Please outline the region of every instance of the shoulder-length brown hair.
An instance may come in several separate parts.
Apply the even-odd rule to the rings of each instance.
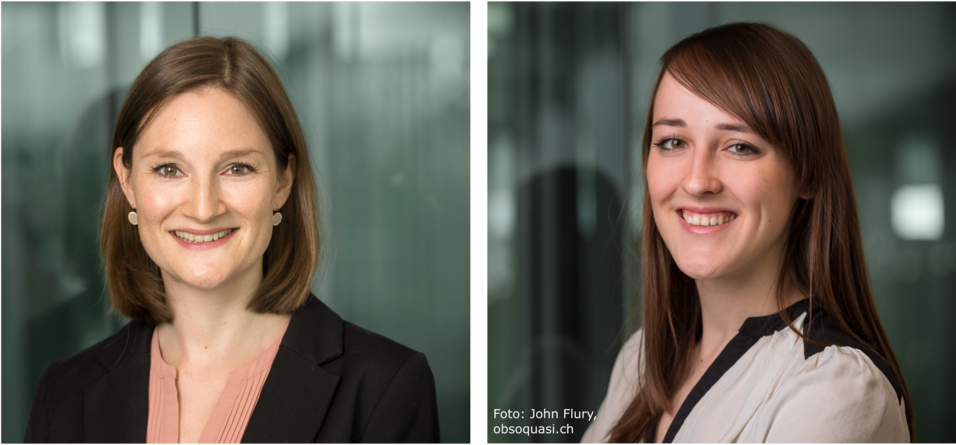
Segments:
[[[877,312],[863,254],[857,208],[837,111],[824,73],[809,49],[795,37],[769,26],[756,24],[731,24],[709,29],[682,40],[665,53],[650,102],[642,146],[645,175],[650,148],[655,97],[664,74],[669,73],[685,88],[721,109],[740,118],[760,136],[784,152],[798,178],[802,190],[809,190],[811,199],[799,199],[792,212],[783,261],[776,282],[785,284],[787,276],[810,297],[811,308],[820,307],[845,331],[886,360],[901,383],[910,437],[914,436],[912,402],[901,371]],[[655,224],[648,189],[645,182],[642,244],[643,344],[640,389],[609,435],[612,442],[652,441],[659,419],[688,371],[689,357],[701,329],[700,301],[694,282],[677,267]],[[790,325],[783,286],[778,286],[776,297],[780,316]]]
[[[227,91],[244,103],[256,118],[269,139],[280,171],[286,169],[292,156],[295,160],[294,180],[289,199],[280,210],[283,216],[282,223],[274,228],[271,241],[264,255],[264,278],[249,304],[249,309],[259,313],[290,313],[303,304],[309,296],[311,281],[318,266],[320,247],[317,194],[307,148],[298,118],[276,74],[264,58],[249,44],[237,38],[200,37],[179,43],[166,49],[150,62],[133,82],[118,116],[109,159],[118,147],[124,147],[122,162],[129,169],[137,140],[158,110],[174,96],[198,89],[212,87]],[[111,166],[101,234],[101,247],[112,306],[119,314],[145,323],[156,324],[172,321],[173,314],[166,300],[164,287],[159,268],[149,257],[143,247],[137,229],[127,221],[127,214],[133,210],[122,191],[120,180]]]

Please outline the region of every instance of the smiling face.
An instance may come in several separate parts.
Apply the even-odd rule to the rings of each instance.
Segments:
[[[113,163],[127,198],[137,212],[139,234],[146,252],[160,268],[167,287],[180,284],[206,290],[229,284],[258,285],[262,278],[263,256],[271,240],[273,211],[284,204],[291,190],[294,158],[283,172],[278,171],[274,153],[268,138],[249,109],[232,94],[217,88],[208,88],[174,96],[157,112],[136,143],[129,170],[122,165],[122,148],[115,150]]]
[[[666,72],[656,94],[652,118],[652,144],[647,163],[646,174],[654,219],[664,241],[679,268],[690,277],[699,280],[719,278],[745,279],[759,273],[776,273],[782,257],[790,212],[800,194],[795,175],[783,153],[752,131],[743,121],[690,92]]]

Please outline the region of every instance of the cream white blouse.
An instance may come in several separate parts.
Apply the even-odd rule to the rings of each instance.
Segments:
[[[814,306],[811,338],[833,346],[820,347],[804,341],[786,326],[779,315],[749,318],[697,383],[684,401],[665,436],[665,442],[910,442],[900,384],[884,360],[836,328],[818,306]],[[640,329],[626,343],[615,361],[607,394],[596,417],[582,438],[582,442],[606,442],[610,431],[631,402],[638,388],[638,366],[643,337]],[[808,327],[808,300],[802,300],[787,309],[795,327],[802,332]]]

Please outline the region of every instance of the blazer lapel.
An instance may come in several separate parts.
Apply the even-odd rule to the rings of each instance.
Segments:
[[[247,443],[299,443],[315,441],[326,417],[340,380],[339,376],[323,369],[322,365],[342,355],[343,351],[343,322],[337,315],[312,295],[306,304],[293,314],[255,408],[247,425],[242,442]]]
[[[294,313],[245,432],[241,442],[313,442],[318,435],[337,389],[340,377],[323,369],[322,365],[341,356],[343,352],[343,322],[335,313],[312,295],[306,304]],[[147,430],[150,354],[150,343],[154,327],[132,321],[125,328],[127,333],[103,348],[96,356],[104,369],[104,376],[84,387],[84,441],[106,443],[145,443]]]
[[[149,348],[153,327],[142,323],[132,322],[125,327],[127,336],[120,335],[114,342],[102,348],[97,357],[105,370],[105,375],[84,388],[83,408],[85,441],[104,443],[144,443],[146,439],[148,412],[148,388],[150,359]]]

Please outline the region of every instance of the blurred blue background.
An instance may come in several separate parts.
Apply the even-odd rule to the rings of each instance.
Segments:
[[[956,125],[956,3],[681,3],[488,3],[488,132],[489,440],[493,442],[537,441],[571,442],[580,440],[589,422],[572,420],[573,434],[545,436],[494,435],[495,425],[533,425],[493,418],[493,409],[597,410],[606,392],[612,364],[622,343],[640,320],[628,319],[632,306],[639,305],[642,192],[640,144],[650,95],[662,54],[685,36],[714,26],[739,21],[767,22],[797,36],[811,49],[828,77],[843,126],[859,208],[865,252],[880,313],[914,399],[917,441],[955,442],[956,432],[950,425],[956,405],[956,381],[950,376],[956,364],[956,297],[956,177],[947,173],[956,169],[956,139],[949,137]]]
[[[21,442],[33,391],[43,365],[93,345],[126,322],[110,314],[97,245],[113,124],[130,83],[149,60],[169,45],[198,35],[237,36],[254,44],[275,67],[302,121],[322,197],[323,222],[330,246],[312,290],[344,318],[425,353],[436,377],[442,440],[454,442],[469,441],[469,5],[464,3],[4,3],[2,10],[2,442]]]

